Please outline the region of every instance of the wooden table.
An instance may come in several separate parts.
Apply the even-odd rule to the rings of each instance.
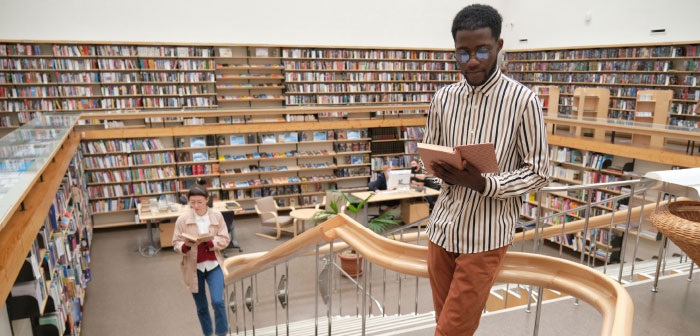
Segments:
[[[366,203],[376,203],[389,201],[400,200],[402,204],[402,209],[406,207],[407,203],[412,199],[425,197],[436,196],[440,194],[440,191],[432,188],[424,187],[423,190],[419,191],[414,188],[405,190],[375,191],[367,191],[351,193],[352,196],[362,200],[366,199],[368,196],[373,195]],[[366,207],[364,207],[366,222],[368,222],[369,216],[366,211]],[[418,220],[424,219],[422,218]]]
[[[425,187],[423,191],[418,191],[412,188],[407,190],[374,191],[369,191],[357,192],[351,193],[351,195],[362,200],[368,197],[369,195],[374,194],[374,196],[368,200],[368,203],[382,202],[386,201],[397,200],[407,200],[407,199],[424,197],[435,196],[439,195],[440,191],[435,189]]]
[[[302,233],[305,229],[305,222],[309,220],[313,219],[314,215],[320,210],[313,208],[304,208],[302,209],[297,209],[290,212],[289,216],[291,216],[294,220],[293,227],[294,225],[294,235],[298,234],[298,221],[301,220],[302,222]]]
[[[139,251],[145,256],[150,257],[154,256],[160,250],[155,245],[152,229],[152,226],[155,221],[167,219],[175,219],[190,210],[189,205],[182,205],[178,203],[173,205],[176,207],[176,212],[169,209],[166,211],[160,211],[157,213],[152,213],[151,211],[143,212],[141,208],[141,204],[137,204],[137,209],[139,220],[147,222],[148,244],[145,249],[145,254],[139,246]],[[214,201],[212,208],[224,213],[225,212],[234,212],[243,210],[239,207],[235,208],[227,208],[226,203],[231,201]],[[232,234],[231,239],[232,247],[240,249],[239,245]],[[232,223],[231,232],[233,232],[233,221]]]

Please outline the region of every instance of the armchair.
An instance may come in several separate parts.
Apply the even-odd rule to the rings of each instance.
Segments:
[[[272,196],[268,196],[255,201],[255,209],[261,220],[261,225],[264,227],[271,227],[276,229],[276,236],[260,233],[256,233],[257,235],[262,237],[276,240],[280,238],[282,231],[291,232],[296,236],[297,230],[292,217],[288,216],[280,216],[278,213],[279,208]],[[294,209],[292,206],[291,208],[292,212]]]

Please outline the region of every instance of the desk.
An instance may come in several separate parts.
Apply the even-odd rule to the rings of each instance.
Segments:
[[[397,200],[400,200],[402,204],[402,209],[406,208],[410,199],[417,198],[436,196],[440,194],[440,191],[435,189],[425,187],[423,191],[418,191],[412,188],[407,190],[374,191],[368,191],[351,193],[352,196],[364,201],[368,196],[373,195],[366,203],[374,203]],[[366,218],[368,216],[365,211]]]
[[[152,226],[155,221],[167,219],[175,219],[190,210],[188,205],[175,204],[178,210],[174,211],[169,210],[164,212],[153,213],[149,211],[144,213],[141,209],[141,204],[137,204],[137,209],[139,220],[147,222],[148,244],[143,252],[140,246],[139,251],[145,256],[150,257],[154,256],[159,250],[155,245],[152,229]],[[212,208],[217,210],[223,213],[228,212],[234,212],[242,210],[242,208],[227,208],[226,205],[227,201],[215,201]],[[239,245],[234,236],[234,225],[232,220],[232,223],[230,233],[232,246],[241,250]]]
[[[294,220],[293,227],[294,225],[294,235],[298,234],[298,221],[301,220],[302,222],[302,233],[305,229],[305,222],[309,220],[313,219],[314,215],[320,210],[313,208],[305,208],[303,209],[297,209],[290,212],[289,216],[291,216]]]
[[[435,189],[425,187],[423,191],[418,191],[414,189],[404,190],[378,191],[368,191],[351,193],[351,195],[362,200],[368,197],[369,195],[374,194],[374,196],[368,200],[368,203],[382,202],[386,201],[397,200],[407,200],[407,199],[424,197],[435,196],[439,195],[440,191]]]

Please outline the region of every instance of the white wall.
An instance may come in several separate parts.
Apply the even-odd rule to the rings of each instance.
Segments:
[[[700,40],[697,21],[700,5],[698,0],[610,0],[567,1],[553,0],[495,0],[473,1],[436,0],[142,0],[0,0],[0,39],[119,41],[142,41],[307,45],[430,47],[452,47],[450,29],[452,17],[465,5],[476,2],[490,3],[504,15],[504,37],[507,49],[651,42]],[[651,36],[649,29],[666,28],[667,34]],[[585,13],[591,11],[591,23],[585,23]],[[528,38],[528,43],[518,43],[520,38]]]

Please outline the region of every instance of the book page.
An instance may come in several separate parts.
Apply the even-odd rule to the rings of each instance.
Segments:
[[[197,235],[192,235],[188,233],[182,233],[181,236],[185,239],[198,244],[200,243],[209,241],[213,239],[214,235],[210,233],[204,233]]]

